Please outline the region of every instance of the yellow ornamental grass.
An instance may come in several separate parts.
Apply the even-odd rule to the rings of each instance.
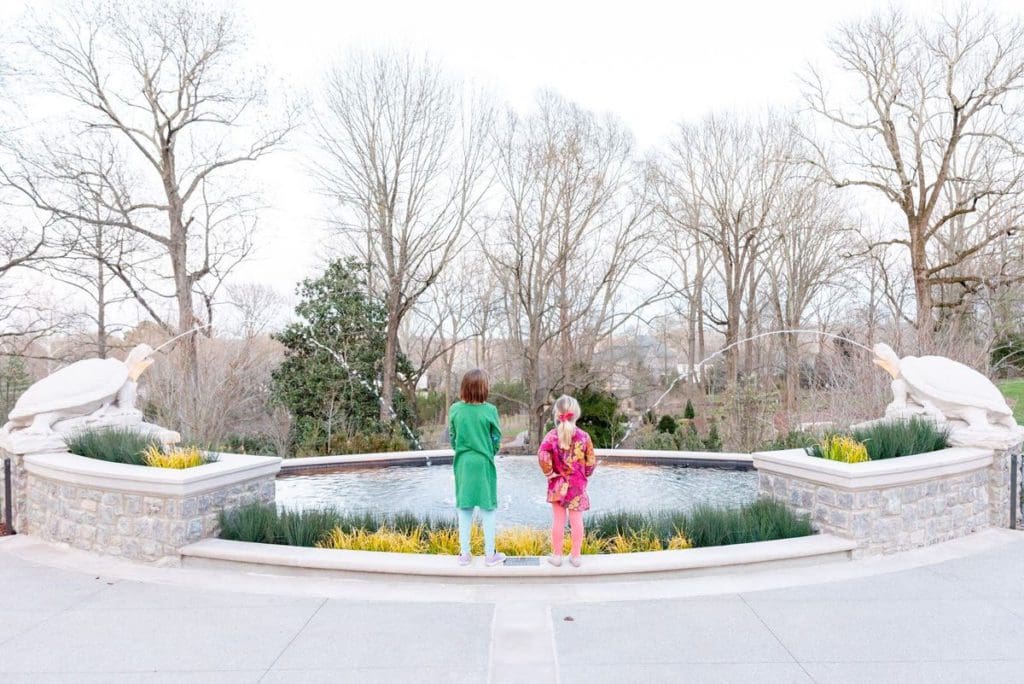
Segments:
[[[405,553],[422,553],[442,555],[457,555],[460,550],[457,528],[443,528],[432,531],[419,527],[406,534],[386,527],[372,532],[360,529],[348,533],[337,527],[316,545],[320,548]],[[653,530],[643,530],[603,539],[592,533],[585,534],[581,552],[585,555],[609,553],[627,553],[662,550],[666,548]],[[514,527],[499,531],[496,536],[496,550],[511,556],[542,556],[550,552],[549,531],[523,527]],[[476,555],[483,555],[483,530],[475,524],[471,531],[471,550]],[[680,532],[668,541],[668,549],[685,549],[691,547],[691,542]],[[563,555],[569,555],[571,548],[571,538],[567,533],[564,540]]]
[[[484,551],[484,539],[482,526],[478,525],[473,525],[471,528],[471,553],[475,555],[483,555]],[[456,529],[456,540],[458,537],[458,533]],[[458,546],[455,553],[458,554]]]
[[[421,528],[416,528],[407,534],[385,528],[372,532],[360,529],[348,533],[339,528],[335,528],[316,546],[323,548],[383,552],[412,553],[419,553],[423,551],[424,543],[424,536]]]
[[[443,528],[438,530],[428,532],[426,540],[426,553],[430,554],[445,555],[458,555],[460,552],[459,538],[457,529],[451,528]]]
[[[669,541],[667,546],[668,550],[683,550],[692,548],[692,543],[683,533],[677,532]]]
[[[158,445],[150,445],[143,454],[144,460],[147,465],[153,467],[175,469],[183,469],[195,467],[206,464],[207,460],[203,453],[197,448],[193,447],[176,448],[170,451],[163,451]]]
[[[642,530],[624,535],[619,533],[607,540],[606,549],[608,553],[628,553],[664,550],[661,541],[653,531],[647,530]]]
[[[605,541],[593,533],[586,533],[581,546],[581,555],[593,555],[605,553],[607,550]],[[563,555],[569,555],[571,552],[571,539],[569,533],[564,536],[563,549]]]
[[[496,533],[495,544],[496,550],[510,556],[538,556],[547,554],[550,547],[550,536],[546,531],[519,526],[501,530]]]
[[[821,445],[821,453],[825,459],[848,463],[867,462],[869,458],[865,444],[850,437],[839,435],[832,435],[824,439]]]
[[[460,551],[459,535],[457,528],[443,528],[433,531],[427,531],[425,535],[425,552],[430,554],[451,555],[458,555]],[[471,553],[477,555],[483,555],[484,544],[482,527],[474,524],[471,529],[470,542]]]

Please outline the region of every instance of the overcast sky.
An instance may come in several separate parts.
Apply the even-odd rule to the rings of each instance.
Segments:
[[[539,89],[552,88],[589,109],[617,114],[631,127],[641,147],[657,145],[680,120],[695,120],[714,110],[755,110],[767,105],[786,107],[798,104],[797,74],[807,62],[826,60],[825,40],[836,25],[890,4],[881,0],[749,0],[577,2],[560,0],[511,2],[392,0],[329,1],[297,0],[247,0],[236,3],[250,29],[254,51],[274,75],[301,91],[315,88],[327,62],[351,48],[406,47],[429,52],[459,76],[488,86],[498,97],[525,109]],[[266,160],[260,175],[269,186],[261,250],[240,277],[268,282],[287,292],[316,265],[324,234],[314,228],[324,215],[302,171],[302,140],[298,140],[294,152]],[[10,22],[26,6],[22,0],[0,0],[0,22]],[[915,14],[936,7],[934,0],[906,0],[894,3]],[[1001,12],[1019,11],[1020,0],[996,0],[991,6]]]

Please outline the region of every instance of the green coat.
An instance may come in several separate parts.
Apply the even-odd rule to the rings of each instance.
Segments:
[[[500,445],[501,433],[497,408],[491,403],[470,404],[460,401],[452,405],[449,414],[449,430],[451,445],[455,452],[454,467],[456,494],[456,507],[461,508],[479,507],[483,510],[494,510],[497,506],[497,480],[494,459]]]

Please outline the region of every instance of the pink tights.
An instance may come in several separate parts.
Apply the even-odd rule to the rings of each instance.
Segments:
[[[565,525],[567,512],[566,508],[558,504],[552,503],[553,518],[552,529],[552,546],[553,554],[557,556],[562,555]],[[581,510],[567,511],[570,525],[571,549],[571,556],[580,557],[584,534],[583,515]]]

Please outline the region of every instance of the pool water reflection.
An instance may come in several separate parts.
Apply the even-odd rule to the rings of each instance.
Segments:
[[[344,511],[369,510],[389,513],[408,511],[435,517],[448,517],[454,513],[454,477],[451,465],[369,467],[317,474],[281,477],[277,481],[277,502],[282,508],[311,508],[331,506]],[[737,506],[753,501],[757,495],[757,472],[676,466],[600,462],[588,485],[592,513],[616,510],[652,511],[666,509],[689,509],[701,502],[724,506]],[[533,456],[508,456],[497,458],[499,511],[497,519],[499,527],[518,525],[545,527],[550,523],[550,509],[545,500],[545,479]]]

